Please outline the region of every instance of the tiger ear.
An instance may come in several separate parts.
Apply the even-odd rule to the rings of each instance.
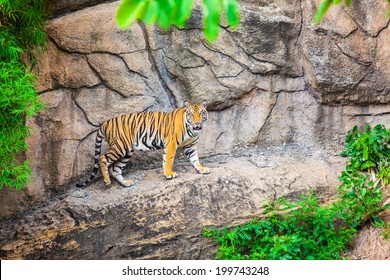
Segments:
[[[202,100],[202,103],[201,103],[204,108],[207,108],[208,104],[209,103],[205,100]]]
[[[190,103],[186,101],[185,103],[184,101],[184,106],[186,107],[190,107]]]

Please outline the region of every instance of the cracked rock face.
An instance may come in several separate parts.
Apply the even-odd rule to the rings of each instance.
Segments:
[[[354,2],[349,9],[343,10],[335,6],[326,16],[325,20],[317,27],[313,26],[312,19],[319,1],[317,1],[306,1],[302,2],[304,21],[301,38],[302,53],[304,57],[304,68],[310,88],[321,103],[333,105],[342,104],[355,104],[359,105],[378,104],[388,104],[390,100],[389,77],[389,71],[388,62],[390,57],[389,42],[389,19],[385,18],[382,12],[388,8],[388,3],[379,2],[374,5],[368,0]],[[337,23],[333,20],[337,18]]]
[[[191,258],[191,251],[199,258],[206,258],[210,252],[200,252],[199,229],[205,224],[230,225],[257,214],[262,200],[276,190],[276,196],[294,194],[293,186],[300,181],[299,191],[310,188],[336,190],[338,174],[339,166],[332,159],[324,169],[322,159],[340,153],[346,133],[355,125],[388,123],[390,112],[390,41],[389,20],[382,17],[381,12],[387,10],[386,1],[355,1],[349,10],[332,9],[318,26],[314,26],[312,18],[320,1],[270,0],[240,0],[241,26],[235,30],[222,26],[217,42],[210,44],[203,38],[201,11],[198,7],[184,29],[172,28],[168,31],[138,23],[126,30],[120,30],[114,21],[119,1],[91,0],[50,1],[46,2],[53,17],[47,22],[48,48],[40,57],[38,89],[47,105],[45,111],[27,122],[33,130],[28,140],[29,148],[26,154],[34,173],[26,190],[16,192],[7,188],[0,192],[1,218],[15,217],[12,223],[22,227],[15,236],[28,236],[27,225],[34,227],[46,222],[41,213],[52,212],[54,221],[65,220],[47,229],[50,235],[34,231],[34,239],[20,243],[3,241],[2,254],[9,257],[39,258],[34,246],[49,248],[43,257],[52,258],[60,247],[77,250],[61,256],[65,258],[93,258],[92,251],[100,258],[175,258]],[[100,176],[92,189],[83,192],[84,197],[94,197],[97,191],[110,207],[93,205],[93,199],[82,199],[74,188],[75,183],[86,178],[92,170],[96,131],[103,120],[123,114],[144,111],[169,111],[187,101],[196,102],[205,99],[209,102],[209,118],[203,129],[198,147],[202,160],[211,162],[217,170],[206,177],[190,176],[167,182],[149,175],[161,172],[162,153],[136,153],[125,170],[136,176],[145,176],[144,184],[132,190],[114,189],[105,198]],[[268,147],[273,151],[279,147],[289,156],[288,145],[297,145],[309,151],[306,165],[296,165],[293,160],[283,166],[283,171],[263,173],[266,166],[283,162],[283,157],[271,160],[272,154],[260,154]],[[254,168],[240,162],[243,167],[224,180],[221,170],[215,157],[252,148]],[[38,209],[27,222],[18,220],[15,215],[47,199],[59,206],[59,211],[47,208]],[[137,220],[115,226],[111,224],[108,238],[93,229],[105,230],[107,219],[130,216],[137,212]],[[184,217],[197,214],[187,209],[173,210],[174,202],[184,207],[205,207],[197,223],[184,224]],[[79,235],[86,241],[90,235],[102,240],[95,252],[73,236]],[[325,181],[310,177],[307,172],[308,165],[317,166]],[[234,193],[221,198],[216,209],[209,200],[226,191]],[[109,242],[121,230],[135,236]],[[184,241],[174,242],[178,238],[170,226],[183,230]],[[269,187],[261,195],[252,189],[264,184]],[[174,199],[169,213],[164,211],[164,202]],[[233,207],[235,197],[245,206],[243,210]],[[12,246],[30,248],[12,252]],[[177,254],[182,248],[187,248],[186,254]],[[162,231],[154,233],[150,224]],[[136,245],[144,239],[148,246]],[[229,212],[228,204],[234,208],[234,215]],[[117,249],[120,242],[128,249]],[[143,200],[148,206],[140,210]],[[188,240],[194,240],[194,247],[188,244]],[[228,218],[215,221],[216,216]],[[159,218],[170,221],[158,223]],[[154,220],[144,220],[150,215]],[[65,200],[57,199],[69,195]],[[158,216],[162,210],[165,216]]]

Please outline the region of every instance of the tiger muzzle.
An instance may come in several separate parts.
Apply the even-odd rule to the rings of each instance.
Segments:
[[[201,131],[202,129],[202,124],[200,123],[196,123],[193,125],[193,129],[196,131]]]

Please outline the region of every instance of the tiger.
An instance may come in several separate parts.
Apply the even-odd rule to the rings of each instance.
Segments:
[[[203,166],[199,161],[197,149],[197,143],[203,127],[203,123],[208,119],[207,102],[203,100],[201,103],[193,104],[185,102],[183,107],[177,108],[170,112],[144,112],[127,114],[112,118],[105,121],[101,124],[96,134],[95,147],[95,161],[93,170],[90,176],[85,182],[75,185],[79,188],[86,187],[94,178],[100,168],[104,183],[109,188],[111,184],[110,174],[123,186],[128,187],[133,186],[134,182],[129,179],[125,179],[122,175],[123,169],[129,161],[135,150],[140,151],[158,150],[163,148],[163,172],[166,179],[172,179],[177,177],[177,173],[172,170],[175,156],[178,148],[183,148],[186,156],[195,169],[200,174],[210,174],[209,168]],[[103,137],[109,146],[103,155],[101,154]]]

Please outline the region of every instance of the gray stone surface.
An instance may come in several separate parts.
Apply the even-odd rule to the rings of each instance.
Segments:
[[[303,1],[302,8],[304,21],[302,27],[300,44],[302,52],[305,77],[311,89],[319,101],[324,104],[335,105],[341,104],[345,105],[352,104],[360,105],[379,104],[388,104],[390,97],[389,93],[388,68],[384,66],[389,56],[388,40],[389,24],[390,20],[384,17],[388,4],[379,2],[374,5],[368,1],[361,1],[354,3],[350,8],[343,11],[338,7],[333,7],[326,16],[324,21],[318,26],[314,27],[312,19],[317,7],[319,1]]]

